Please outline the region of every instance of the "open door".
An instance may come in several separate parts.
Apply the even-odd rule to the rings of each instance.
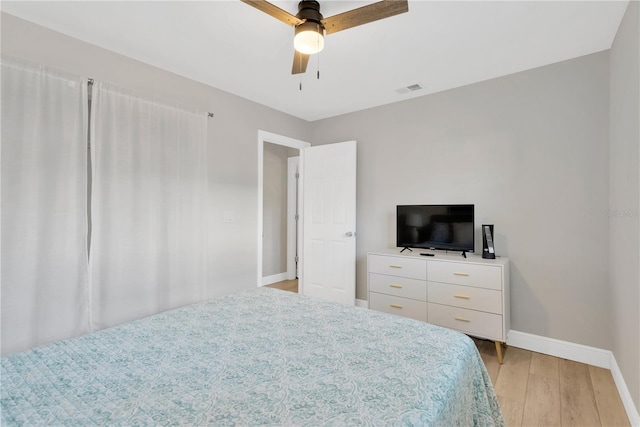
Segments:
[[[306,295],[349,305],[355,305],[356,225],[356,141],[309,147],[301,150],[303,197],[302,291]]]

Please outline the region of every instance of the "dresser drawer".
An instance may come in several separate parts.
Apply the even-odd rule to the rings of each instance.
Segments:
[[[398,257],[379,255],[369,255],[369,272],[397,276],[422,280],[426,280],[427,269],[426,264],[426,260],[406,257]]]
[[[502,314],[502,292],[497,290],[488,289],[435,282],[428,282],[428,301],[430,302],[498,314]]]
[[[411,299],[370,292],[369,295],[369,308],[373,310],[394,314],[426,322],[427,320],[427,301],[419,301]]]
[[[429,261],[427,270],[428,272],[428,280],[436,282],[447,283],[491,289],[502,290],[502,279],[501,274],[502,270],[499,266],[470,264],[455,262]]]
[[[478,311],[438,304],[428,303],[428,322],[463,332],[478,337],[501,341],[505,341],[502,332],[502,316]]]
[[[425,301],[427,300],[427,281],[394,276],[371,273],[369,275],[369,291],[374,292],[397,296]]]

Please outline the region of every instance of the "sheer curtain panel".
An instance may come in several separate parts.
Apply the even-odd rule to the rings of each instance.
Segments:
[[[78,335],[88,331],[87,268],[87,128],[88,104],[86,79],[60,73],[3,56],[1,67],[2,101],[1,162],[1,314],[2,354],[14,353],[48,342]]]
[[[96,82],[93,87],[91,121],[92,163],[92,235],[90,259],[90,272],[92,307],[92,325],[98,329],[203,299],[206,279],[207,226],[205,207],[207,199],[206,146],[206,115],[141,98],[119,88]]]

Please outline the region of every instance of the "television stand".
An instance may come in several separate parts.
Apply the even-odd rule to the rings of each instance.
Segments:
[[[467,258],[466,253],[466,251],[462,251],[462,257],[466,259]]]
[[[409,252],[413,252],[411,251],[413,250],[408,247],[404,247],[400,252],[401,253],[405,251],[405,250],[409,250]]]

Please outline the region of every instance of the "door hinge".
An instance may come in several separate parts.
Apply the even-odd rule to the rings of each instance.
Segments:
[[[298,172],[296,172],[295,177],[297,179],[299,179],[300,175]]]
[[[295,256],[295,262],[297,263],[299,260],[298,256]]]
[[[299,219],[299,214],[296,214],[295,216],[295,220],[298,221]]]

